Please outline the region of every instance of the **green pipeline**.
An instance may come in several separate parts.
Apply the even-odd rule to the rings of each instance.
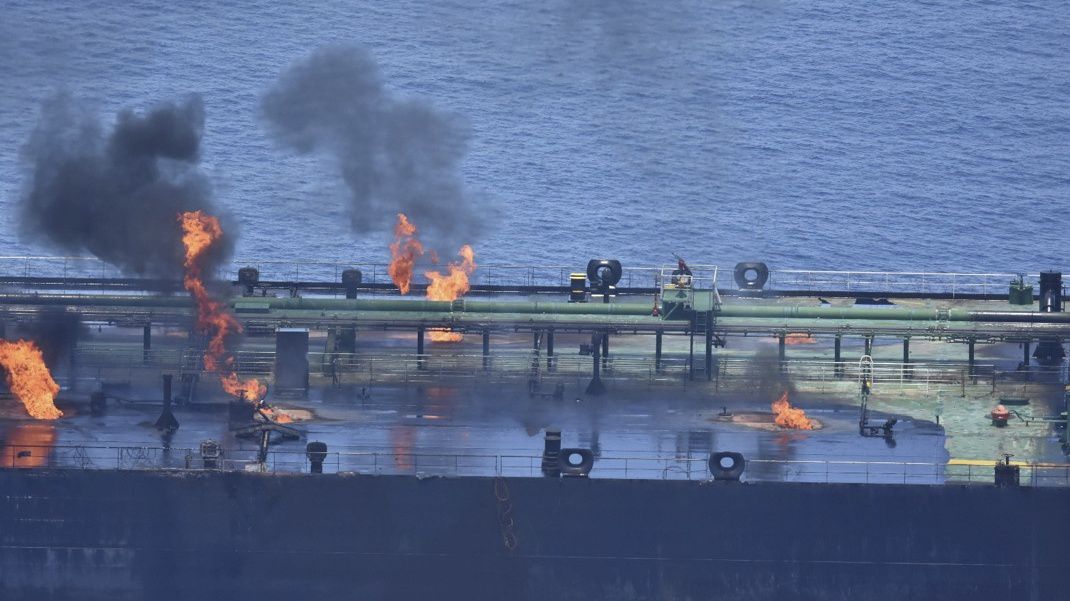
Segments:
[[[420,299],[380,298],[345,299],[248,297],[231,299],[228,303],[240,313],[252,313],[275,310],[285,311],[352,312],[413,312],[448,314],[452,313],[635,316],[651,316],[652,305],[645,303],[569,303],[550,301],[460,299],[456,301],[432,301]],[[1070,324],[1070,313],[1050,313],[1015,311],[979,311],[955,308],[941,309],[915,309],[899,307],[843,307],[780,305],[733,304],[721,305],[714,317],[787,320],[802,319],[914,321],[937,322],[953,321]],[[191,308],[191,300],[186,296],[55,295],[0,294],[0,309],[4,305],[122,307],[141,308]]]

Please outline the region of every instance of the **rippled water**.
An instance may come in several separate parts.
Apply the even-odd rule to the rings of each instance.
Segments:
[[[374,50],[390,88],[399,95],[423,98],[468,120],[473,134],[463,173],[467,188],[493,211],[495,228],[474,244],[484,263],[579,265],[594,256],[615,256],[630,264],[669,263],[675,251],[695,262],[729,264],[756,258],[782,268],[986,271],[1033,271],[1067,266],[1065,226],[1070,200],[1070,4],[1055,2],[752,2],[615,0],[395,2],[268,3],[255,9],[238,2],[144,2],[130,8],[114,2],[5,2],[0,28],[0,254],[50,253],[20,241],[15,208],[25,175],[18,156],[42,100],[61,88],[87,100],[103,115],[191,92],[203,94],[208,116],[204,160],[220,199],[241,221],[240,257],[382,261],[389,235],[357,237],[349,230],[345,189],[329,161],[282,151],[269,139],[257,116],[258,99],[283,67],[320,44],[354,40]]]

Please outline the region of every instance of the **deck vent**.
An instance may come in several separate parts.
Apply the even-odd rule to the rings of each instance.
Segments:
[[[1061,272],[1048,271],[1040,273],[1039,282],[1039,286],[1040,312],[1062,312],[1062,301],[1061,297],[1062,291]]]
[[[560,476],[561,430],[546,430],[544,441],[544,452],[541,465],[543,474],[548,477],[556,477]]]
[[[357,299],[358,289],[362,282],[362,272],[358,269],[345,269],[341,275],[341,279],[347,299]]]

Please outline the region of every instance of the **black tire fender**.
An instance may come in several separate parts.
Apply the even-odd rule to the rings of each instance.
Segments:
[[[584,477],[588,475],[593,467],[594,461],[594,454],[590,449],[576,448],[568,448],[560,450],[559,462],[561,473],[566,476],[577,476]],[[580,457],[580,462],[573,462],[573,457]]]
[[[733,452],[715,452],[710,455],[708,462],[708,466],[714,480],[729,481],[738,481],[745,469],[746,465],[746,461],[744,457],[741,453]]]
[[[586,272],[588,279],[591,283],[592,288],[599,288],[605,286],[614,286],[619,282],[622,276],[622,267],[619,260],[611,259],[591,259],[588,264]],[[604,279],[601,275],[605,275]]]
[[[767,282],[769,277],[769,270],[766,264],[762,262],[741,262],[736,265],[734,271],[734,279],[740,290],[761,290]],[[755,273],[755,277],[748,279],[747,274],[752,271]]]

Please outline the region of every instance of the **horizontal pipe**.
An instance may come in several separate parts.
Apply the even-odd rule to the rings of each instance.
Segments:
[[[274,310],[339,311],[381,311],[447,313],[505,313],[650,316],[653,305],[632,303],[573,303],[526,301],[495,301],[460,299],[456,301],[436,301],[421,299],[341,299],[248,297],[231,299],[228,303],[232,308],[239,304],[248,307],[263,307]],[[189,296],[79,295],[8,295],[0,295],[0,304],[48,306],[135,307],[187,308],[193,306]]]
[[[1070,313],[1060,312],[1027,312],[1005,311],[968,311],[970,321],[993,322],[1016,322],[1039,323],[1070,323]]]
[[[249,305],[260,304],[262,300],[272,310],[355,311],[382,311],[438,313],[502,313],[582,315],[651,316],[653,305],[630,303],[575,303],[524,301],[497,301],[462,299],[454,301],[438,301],[419,299],[325,299],[291,298],[256,299],[244,299]]]
[[[444,314],[454,313],[637,316],[651,316],[652,305],[644,303],[571,303],[549,301],[460,299],[456,301],[433,301],[424,299],[382,298],[344,299],[248,297],[230,299],[229,306],[243,305],[242,309],[255,314],[257,306],[274,311],[414,312]],[[716,317],[787,320],[806,319],[931,322],[958,321],[1006,323],[1070,324],[1070,313],[1059,312],[1047,313],[1028,311],[981,311],[956,308],[944,309],[914,309],[898,307],[842,307],[783,305],[754,305],[733,303],[720,306]],[[191,308],[191,300],[188,296],[98,295],[50,295],[0,294],[0,305],[96,307]]]

